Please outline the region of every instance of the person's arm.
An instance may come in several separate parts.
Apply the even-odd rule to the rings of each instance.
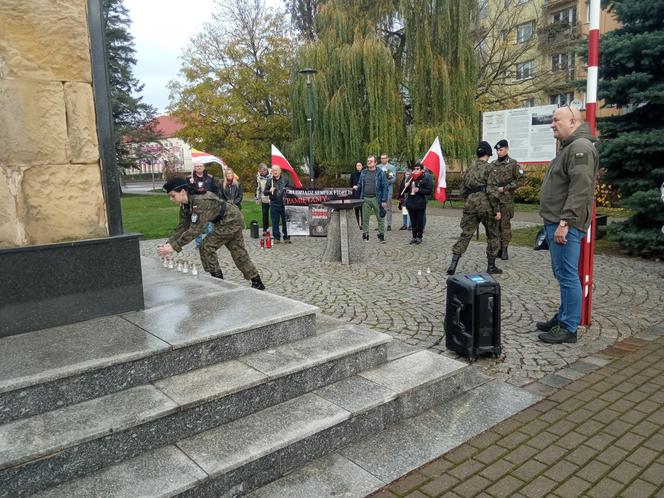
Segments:
[[[431,178],[425,175],[419,185],[419,193],[423,195],[426,199],[432,194],[433,190],[433,182]]]
[[[595,169],[597,162],[597,153],[593,145],[588,141],[584,142],[578,140],[571,144],[564,166],[569,179],[569,187],[567,196],[561,214],[561,220],[564,220],[573,225],[577,222],[582,215],[583,211],[587,209],[588,201],[594,195]]]
[[[191,211],[187,228],[174,240],[169,239],[170,246],[177,252],[180,252],[184,246],[191,242],[199,235],[203,234],[207,223],[218,214],[219,208],[219,201],[210,199],[201,199],[199,200],[192,200],[190,206]]]
[[[524,172],[518,162],[514,162],[511,166],[511,178],[509,183],[504,186],[504,191],[513,192],[518,188],[524,184],[526,179]]]
[[[241,185],[238,180],[237,185],[237,190],[235,198],[235,204],[239,207],[240,207],[243,199],[243,190]]]

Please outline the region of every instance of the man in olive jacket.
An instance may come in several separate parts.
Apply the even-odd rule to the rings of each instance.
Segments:
[[[244,221],[241,211],[233,204],[220,199],[210,191],[198,196],[189,191],[187,178],[174,178],[164,184],[163,189],[168,195],[171,201],[180,205],[179,222],[166,243],[157,249],[157,254],[162,257],[171,258],[174,252],[180,252],[184,246],[203,233],[208,222],[212,223],[213,229],[203,240],[200,246],[200,258],[204,269],[214,277],[223,279],[223,274],[221,270],[216,252],[222,245],[227,247],[237,268],[243,273],[244,278],[251,281],[251,287],[260,290],[266,289],[245,247],[243,237]]]
[[[560,306],[555,316],[546,322],[536,322],[537,329],[544,331],[538,335],[541,341],[548,343],[575,343],[577,339],[577,329],[581,319],[582,289],[578,273],[578,265],[581,243],[591,222],[595,182],[598,165],[598,157],[594,144],[597,140],[590,132],[589,126],[583,122],[579,109],[567,106],[558,108],[554,113],[551,126],[555,138],[560,141],[561,147],[557,155],[549,164],[543,182],[540,197],[540,214],[543,219],[551,256],[553,273],[560,286]]]

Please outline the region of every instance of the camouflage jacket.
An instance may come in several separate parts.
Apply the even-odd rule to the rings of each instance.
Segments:
[[[499,210],[499,203],[497,195],[497,174],[494,167],[484,160],[477,159],[475,163],[465,172],[461,189],[461,193],[466,199],[464,210],[480,212],[489,212],[495,215]],[[483,188],[483,190],[474,192],[472,191]]]
[[[501,204],[506,204],[512,202],[514,191],[525,183],[525,178],[524,171],[516,160],[506,155],[503,159],[497,159],[490,164],[495,166],[496,172],[497,186],[505,188],[503,193],[495,192]]]
[[[170,235],[168,242],[175,251],[180,252],[183,247],[205,231],[206,224],[219,215],[222,208],[222,204],[225,205],[225,214],[221,222],[225,224],[232,223],[237,223],[238,216],[233,214],[236,210],[240,220],[242,220],[242,215],[237,207],[220,199],[213,192],[207,192],[202,195],[197,195],[189,194],[188,199],[189,203],[180,205],[179,218],[179,222],[177,226]],[[240,229],[244,225],[240,223]]]

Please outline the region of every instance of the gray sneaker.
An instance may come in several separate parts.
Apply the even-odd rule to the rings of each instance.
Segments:
[[[547,332],[543,332],[538,335],[539,339],[543,342],[551,344],[572,343],[577,343],[577,334],[569,331],[560,325],[555,325],[551,330]]]
[[[557,317],[557,313],[554,317],[547,321],[540,321],[536,322],[536,328],[539,330],[546,332],[550,331],[553,327],[559,324]]]

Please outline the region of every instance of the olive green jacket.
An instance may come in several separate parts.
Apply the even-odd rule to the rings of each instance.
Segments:
[[[569,225],[585,231],[591,223],[596,174],[598,169],[598,155],[594,145],[597,140],[591,133],[587,123],[583,123],[567,138],[561,142],[561,148],[556,156],[550,163],[546,171],[540,196],[540,214],[545,223],[557,223],[561,220],[567,221]]]
[[[499,159],[494,160],[491,164],[496,167],[496,172],[498,187],[503,187],[504,191],[501,193],[496,192],[501,205],[510,204],[513,200],[513,194],[516,189],[525,183],[524,171],[516,160],[506,155],[503,160]]]
[[[179,214],[179,222],[177,226],[170,235],[168,242],[176,252],[180,252],[185,245],[189,243],[205,231],[206,224],[217,216],[220,212],[222,202],[226,204],[226,210],[227,212],[232,204],[219,199],[216,194],[209,191],[201,195],[195,195],[189,194],[187,204],[181,204]]]

